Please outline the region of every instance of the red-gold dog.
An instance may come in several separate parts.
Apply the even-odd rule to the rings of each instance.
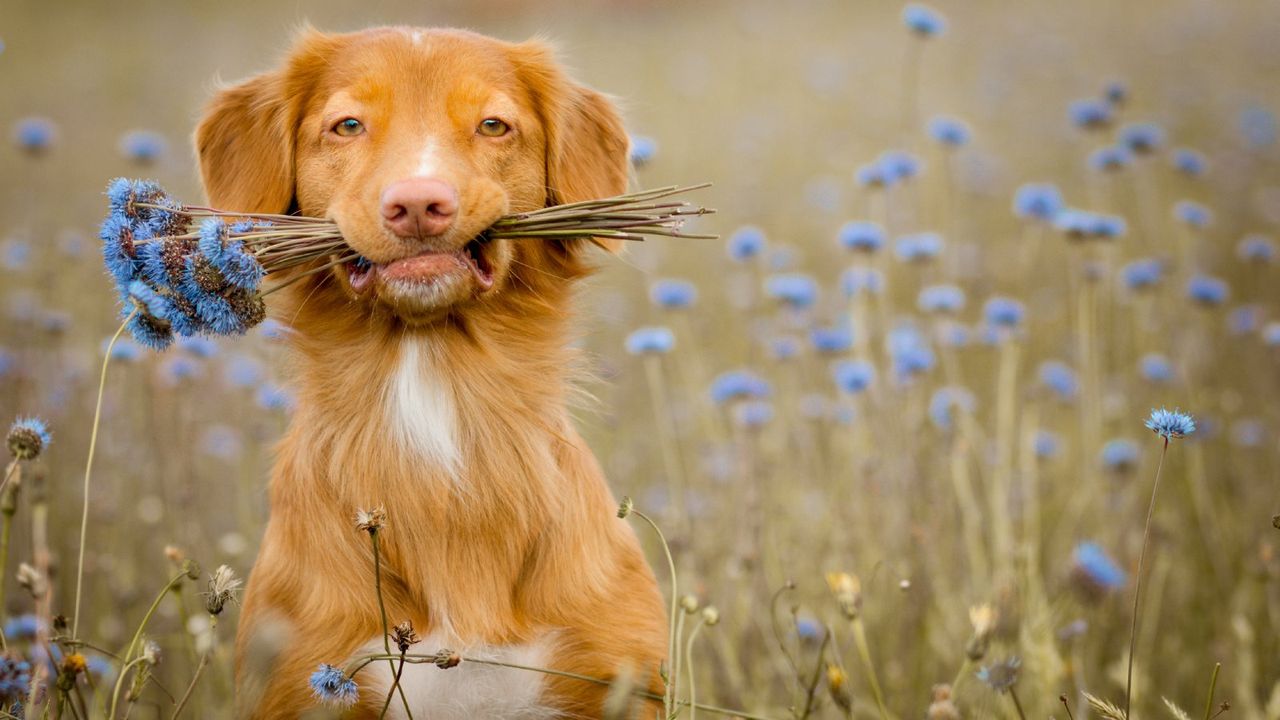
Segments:
[[[608,99],[568,79],[540,43],[509,44],[465,31],[383,27],[353,34],[304,33],[281,68],[219,91],[195,133],[209,203],[224,209],[330,217],[366,261],[314,276],[276,295],[275,314],[290,327],[298,405],[280,449],[270,486],[271,517],[248,585],[237,642],[241,656],[269,616],[288,620],[288,640],[263,691],[245,711],[254,718],[296,717],[315,704],[307,678],[320,665],[383,649],[369,538],[352,524],[356,509],[386,504],[382,585],[390,623],[411,619],[422,638],[413,653],[449,648],[459,653],[609,679],[628,667],[643,687],[660,691],[657,668],[665,654],[666,622],[655,580],[591,453],[573,427],[566,406],[574,355],[567,345],[573,280],[588,273],[586,241],[477,241],[481,232],[503,214],[622,193],[627,180],[627,137]],[[492,717],[513,718],[600,717],[605,686],[534,672],[465,662],[447,671],[428,664],[407,666],[401,683],[416,719]],[[362,669],[356,717],[376,716],[392,683],[386,662]],[[396,697],[390,716],[404,713]]]

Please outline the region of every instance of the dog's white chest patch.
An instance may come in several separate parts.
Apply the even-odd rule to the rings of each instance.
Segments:
[[[557,717],[557,711],[543,703],[541,698],[545,675],[534,671],[464,661],[454,668],[441,669],[430,663],[404,665],[400,683],[414,718],[421,720],[460,720],[478,718],[500,718],[512,720],[548,720]],[[546,667],[550,637],[529,644],[508,646],[482,646],[460,649],[448,646],[466,657],[493,660],[532,667]],[[376,662],[367,667],[357,678],[363,693],[375,693],[380,705],[391,685],[393,676],[387,662]],[[422,639],[410,652],[428,654],[447,646],[442,639],[442,633],[436,632]],[[397,694],[390,704],[387,718],[406,719],[402,701]],[[383,653],[382,640],[376,638],[361,649],[360,654]]]
[[[388,383],[385,400],[390,423],[402,447],[452,476],[457,474],[460,464],[460,453],[457,443],[457,417],[455,400],[452,389],[443,379],[430,347],[425,339],[407,338],[402,341],[396,367]]]

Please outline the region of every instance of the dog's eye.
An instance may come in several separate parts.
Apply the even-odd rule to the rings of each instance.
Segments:
[[[496,118],[487,118],[480,123],[478,127],[477,132],[481,135],[489,137],[499,137],[507,134],[510,129],[506,123]]]
[[[362,123],[358,120],[354,118],[347,118],[338,122],[332,129],[335,134],[345,137],[353,137],[362,134],[365,129]]]

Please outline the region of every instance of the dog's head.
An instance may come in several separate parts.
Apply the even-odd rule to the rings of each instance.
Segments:
[[[203,180],[211,205],[233,211],[283,213],[292,211],[336,221],[345,239],[363,258],[338,269],[309,292],[336,293],[410,325],[426,324],[499,299],[526,276],[572,277],[585,245],[580,241],[481,241],[480,233],[504,214],[623,193],[627,177],[627,139],[616,111],[605,97],[570,80],[541,42],[511,44],[463,31],[402,28],[382,28],[349,34],[304,33],[281,68],[219,91],[197,128],[196,141]]]

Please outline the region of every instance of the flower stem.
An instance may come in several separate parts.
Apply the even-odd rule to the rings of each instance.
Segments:
[[[657,524],[643,512],[634,509],[630,512],[646,522],[653,530],[657,536],[664,552],[668,564],[671,586],[670,591],[669,638],[667,659],[668,678],[666,690],[663,699],[666,717],[671,717],[672,710],[675,704],[675,694],[677,679],[670,673],[677,648],[676,649],[675,621],[677,610],[677,575],[675,563],[668,544],[663,533]]]
[[[381,587],[381,575],[379,533],[377,529],[369,530],[373,552],[375,575],[375,589],[381,617],[382,637],[386,653],[390,655],[389,629],[384,600]],[[396,679],[387,699],[398,689],[408,720],[414,719],[403,690],[399,685],[398,680],[399,674],[396,670],[395,661],[389,658],[388,665]]]
[[[215,648],[215,644],[211,641],[210,647],[201,657],[199,663],[185,692],[178,702],[176,707],[169,720],[176,720],[189,701],[203,671],[207,666]],[[217,615],[210,615],[211,622],[210,629],[211,638],[216,637]]]
[[[706,617],[700,619],[690,632],[686,640],[684,653],[689,691],[690,720],[696,720],[696,714],[698,707],[696,701],[696,688],[694,671],[692,659],[692,649],[694,641],[700,631],[706,624]]]
[[[856,647],[860,658],[868,675],[868,679],[877,707],[881,720],[889,720],[889,716],[871,657],[862,619],[860,616],[854,618],[851,622]]]
[[[1020,720],[1026,720],[1026,715],[1013,687],[1009,687],[1009,694],[1014,704]]]
[[[1139,620],[1139,610],[1145,558],[1148,547],[1153,516],[1163,465],[1169,444],[1169,440],[1166,436],[1158,464],[1144,529],[1143,540],[1135,580],[1135,588],[1131,626],[1125,698],[1125,717],[1131,717],[1131,710],[1133,685],[1133,671],[1135,647]]]
[[[1217,681],[1221,667],[1221,663],[1216,663],[1212,673],[1206,705],[1204,713],[1204,720],[1211,720],[1212,716],[1213,704]]]

